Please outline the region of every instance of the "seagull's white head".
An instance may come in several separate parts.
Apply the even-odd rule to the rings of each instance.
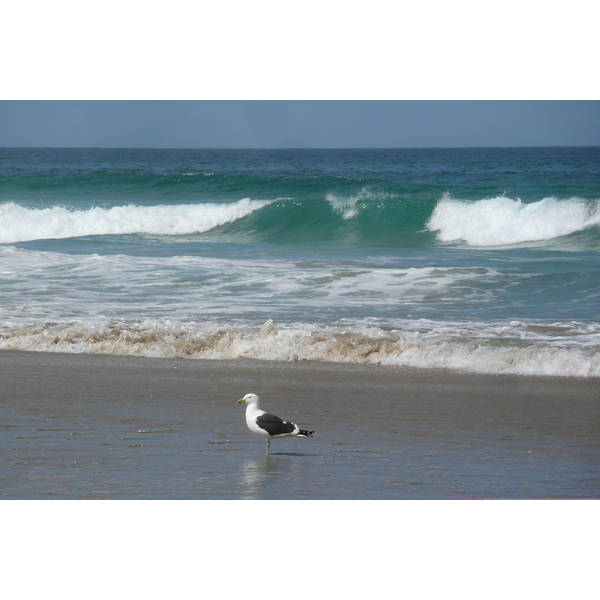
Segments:
[[[238,403],[254,404],[258,405],[259,399],[259,398],[256,394],[250,393],[238,400]]]

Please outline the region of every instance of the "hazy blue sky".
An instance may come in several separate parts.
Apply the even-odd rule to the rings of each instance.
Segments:
[[[0,101],[0,147],[114,147],[177,148],[314,148],[548,146],[600,146],[600,101],[330,101]]]

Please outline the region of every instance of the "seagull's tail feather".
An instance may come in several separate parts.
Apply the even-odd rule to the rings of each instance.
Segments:
[[[306,437],[312,437],[314,433],[314,431],[312,431],[300,429],[297,435],[299,436]]]

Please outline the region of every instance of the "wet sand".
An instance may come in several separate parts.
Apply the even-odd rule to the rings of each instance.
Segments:
[[[0,497],[7,499],[419,499],[475,498],[493,499],[600,498],[600,380],[594,379],[475,375],[452,372],[334,364],[180,360],[2,351],[0,355],[0,448]],[[248,391],[260,395],[263,408],[317,432],[312,439],[273,440],[270,457],[264,456],[265,443],[246,429],[243,407],[235,402]]]

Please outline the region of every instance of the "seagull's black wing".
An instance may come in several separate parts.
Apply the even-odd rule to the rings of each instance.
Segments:
[[[269,435],[273,436],[290,433],[294,431],[296,427],[295,423],[287,422],[272,414],[265,413],[257,417],[256,421],[259,427],[265,430]]]

